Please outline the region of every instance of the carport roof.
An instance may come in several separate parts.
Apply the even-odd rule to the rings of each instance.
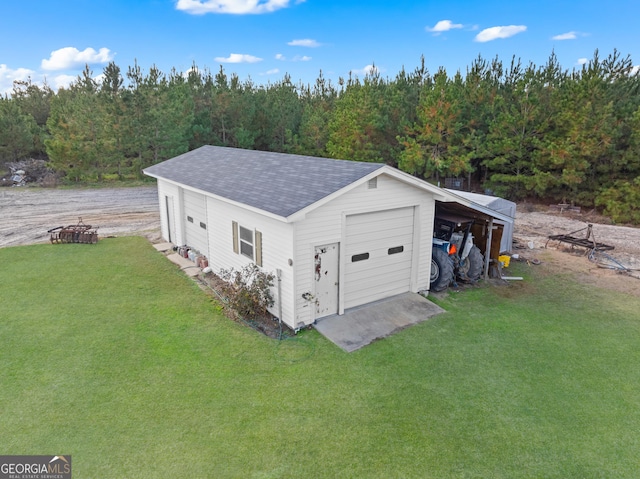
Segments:
[[[204,146],[145,169],[144,173],[150,176],[167,180],[199,190],[285,218],[309,206],[359,180],[379,169],[384,168],[385,164],[359,162],[316,157],[212,146]]]
[[[482,195],[470,195],[466,193],[448,189],[444,190],[447,194],[444,199],[438,199],[437,208],[437,212],[453,215],[458,215],[470,219],[481,219],[487,221],[493,218],[512,224],[516,219],[503,212],[495,210],[490,206],[486,206],[483,200],[478,201],[476,197]]]

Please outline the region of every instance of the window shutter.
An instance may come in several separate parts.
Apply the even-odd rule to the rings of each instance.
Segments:
[[[256,230],[254,238],[255,238],[255,261],[257,265],[261,267],[263,266],[262,255],[262,234],[261,232]]]
[[[239,254],[239,250],[238,229],[238,223],[234,221],[232,223],[233,247],[233,249],[234,253]]]

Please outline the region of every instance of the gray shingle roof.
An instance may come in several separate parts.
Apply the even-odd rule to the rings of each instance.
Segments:
[[[144,172],[152,176],[173,181],[284,217],[289,216],[362,178],[372,172],[383,167],[383,164],[358,162],[315,157],[211,146],[204,146],[197,149],[145,169]]]

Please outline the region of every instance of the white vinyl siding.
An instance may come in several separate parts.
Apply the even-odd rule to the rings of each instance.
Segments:
[[[185,244],[186,215],[192,216],[195,222],[190,225],[197,227],[206,235],[209,264],[216,274],[222,269],[240,269],[252,260],[239,253],[240,244],[239,225],[252,230],[255,264],[262,264],[263,271],[275,274],[277,270],[281,271],[281,296],[270,310],[274,315],[279,315],[279,301],[282,307],[282,321],[295,330],[316,320],[316,304],[310,299],[314,292],[314,254],[316,246],[336,244],[339,251],[339,313],[345,312],[346,271],[347,219],[362,214],[409,208],[414,211],[412,252],[408,250],[409,246],[389,242],[385,251],[402,246],[404,250],[390,254],[395,260],[411,253],[412,265],[409,277],[409,290],[415,292],[428,289],[430,268],[431,240],[433,229],[434,198],[432,193],[384,174],[377,177],[376,188],[370,188],[370,181],[365,181],[307,213],[305,217],[291,224],[207,195],[204,202],[204,219],[197,218],[198,207],[185,210],[185,198],[190,196],[183,188],[163,180],[158,181],[159,196],[173,195],[176,223],[176,244]],[[165,210],[161,217],[164,238],[168,235]],[[278,286],[277,279],[272,292],[277,296]],[[362,263],[374,260],[371,249],[369,258]],[[238,250],[234,253],[234,235]],[[200,220],[207,226],[200,229]]]
[[[215,198],[207,197],[208,228],[208,235],[211,254],[209,264],[216,274],[222,269],[233,269],[238,270],[253,261],[240,253],[240,240],[239,227],[242,226],[253,231],[254,243],[254,261],[264,271],[275,275],[278,268],[282,271],[280,288],[282,292],[282,321],[294,329],[293,274],[294,266],[289,264],[289,259],[292,259],[293,243],[293,225],[252,212],[240,207],[226,203]],[[272,291],[276,301],[270,312],[278,317],[279,311],[277,293],[278,287],[276,279]],[[236,243],[237,249],[233,250]]]
[[[411,279],[414,225],[414,208],[410,207],[348,216],[346,220],[346,241],[344,287],[344,309],[350,308],[409,291],[411,283]],[[390,254],[390,249],[398,252]]]
[[[163,180],[158,180],[158,188],[160,211],[161,234],[166,241],[170,241],[176,245],[181,245],[185,243],[183,229],[181,219],[182,213],[180,188],[173,184]],[[175,220],[171,233],[169,230],[169,216]],[[173,205],[173,212],[167,212],[167,205]],[[167,202],[165,197],[170,197],[171,201]]]
[[[431,242],[433,232],[433,218],[435,201],[431,193],[405,183],[392,177],[382,174],[377,177],[376,188],[369,188],[370,182],[366,181],[307,214],[306,218],[296,223],[295,230],[295,239],[296,289],[294,297],[296,302],[296,327],[315,322],[314,310],[302,295],[313,291],[314,247],[318,245],[337,243],[341,244],[340,277],[340,313],[344,312],[346,304],[345,294],[349,287],[346,283],[346,262],[351,259],[346,252],[347,222],[348,217],[353,215],[405,208],[409,208],[414,211],[413,238],[411,256],[412,266],[409,278],[409,291],[416,292],[429,289]],[[405,248],[404,252],[391,255],[395,260],[402,256],[410,256]],[[389,248],[401,246],[400,244],[389,244]]]

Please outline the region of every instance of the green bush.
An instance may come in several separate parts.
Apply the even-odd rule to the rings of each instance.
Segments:
[[[227,282],[230,286],[227,291],[230,306],[243,318],[255,318],[266,314],[269,307],[273,306],[274,300],[271,290],[275,276],[270,273],[266,273],[259,268],[256,264],[252,263],[245,266],[239,271],[232,268],[228,270],[224,269],[220,270],[220,277]]]
[[[604,209],[603,213],[611,218],[614,222],[623,223],[640,224],[640,175],[632,181],[617,181],[612,187],[602,190],[596,198],[596,206],[603,207]]]

